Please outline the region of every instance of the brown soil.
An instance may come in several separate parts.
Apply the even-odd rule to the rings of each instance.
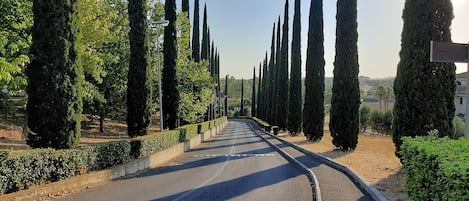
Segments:
[[[82,115],[82,127],[81,132],[80,145],[85,146],[89,145],[121,140],[128,139],[126,122],[124,121],[105,119],[104,124],[104,133],[99,133],[99,120],[97,117],[93,118],[88,115]],[[10,119],[0,118],[0,149],[9,149],[18,150],[31,149],[26,143],[23,134],[23,128],[21,125],[24,121],[24,117],[16,117],[15,122]],[[152,117],[152,124],[149,130],[151,133],[159,131],[159,115],[157,114]]]
[[[395,155],[395,147],[391,137],[367,133],[359,135],[358,145],[355,151],[351,152],[344,152],[336,149],[332,142],[332,138],[329,131],[326,127],[324,138],[319,142],[315,143],[307,141],[304,135],[296,136],[289,136],[288,133],[280,133],[279,136],[291,142],[298,144],[304,148],[311,151],[322,155],[350,168],[364,180],[378,189],[391,201],[408,200],[404,185],[404,176],[401,170],[402,166],[399,160]]]

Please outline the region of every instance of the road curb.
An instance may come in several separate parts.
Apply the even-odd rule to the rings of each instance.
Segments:
[[[250,127],[254,132],[271,146],[279,152],[283,157],[289,161],[294,163],[297,166],[305,171],[306,175],[310,181],[311,185],[314,190],[313,199],[315,201],[322,201],[322,198],[318,180],[316,176],[313,171],[300,162],[282,149],[268,140],[263,136],[257,133],[256,131],[260,131],[266,134],[270,135],[270,133],[260,129],[254,129],[251,123],[253,122],[249,123]]]
[[[313,157],[317,158],[329,166],[345,174],[346,175],[355,183],[360,187],[360,189],[366,192],[370,195],[373,200],[378,201],[387,201],[386,197],[378,190],[374,187],[370,185],[365,181],[356,173],[352,170],[346,166],[339,163],[331,159],[305,149],[298,145],[287,141],[279,137],[266,132],[269,135],[279,140],[288,145],[292,146],[296,148],[305,154],[309,155]]]
[[[183,142],[153,154],[127,162],[127,163],[115,166],[107,169],[73,177],[63,180],[43,185],[35,186],[28,189],[8,194],[0,195],[0,200],[5,201],[23,201],[36,200],[60,193],[80,190],[105,184],[120,178],[138,173],[147,170],[159,167],[165,163],[179,156],[202,143],[201,136],[197,135],[190,139],[189,142]],[[228,123],[227,121],[207,131],[209,135],[203,135],[207,139],[214,137],[222,132]]]

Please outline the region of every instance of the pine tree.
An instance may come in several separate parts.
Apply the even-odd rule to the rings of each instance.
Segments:
[[[201,56],[201,60],[208,60],[210,51],[209,48],[210,43],[208,26],[207,21],[207,6],[205,5],[204,9],[203,28],[202,33]]]
[[[324,88],[325,78],[324,65],[325,67],[324,52],[323,13],[323,0],[312,0],[311,2],[309,19],[308,42],[307,53],[306,68],[305,91],[304,113],[303,120],[303,131],[308,141],[320,141],[324,134]]]
[[[427,135],[428,131],[437,129],[442,137],[450,135],[453,129],[452,121],[455,110],[454,99],[456,87],[455,70],[455,65],[452,63],[432,63],[429,61],[430,55],[430,41],[451,41],[451,34],[450,29],[452,21],[454,17],[452,5],[450,0],[442,0],[412,1],[406,0],[403,15],[404,27],[403,27],[401,43],[400,60],[394,85],[396,100],[394,108],[393,140],[398,151],[402,142],[401,137],[406,136],[416,136]]]
[[[179,92],[177,88],[178,84],[176,73],[177,47],[176,49],[177,42],[176,33],[176,22],[177,18],[176,9],[176,4],[175,0],[165,0],[165,19],[169,21],[169,25],[165,28],[164,37],[164,42],[163,46],[164,50],[164,58],[163,79],[163,83],[162,87],[163,93],[164,128],[168,128],[171,130],[177,128],[179,125],[179,117],[178,113],[179,109]]]
[[[196,63],[200,61],[200,42],[199,27],[200,29],[199,22],[199,0],[195,0],[194,3],[194,15],[193,26],[192,45],[192,57]]]
[[[147,27],[147,12],[148,8],[147,4],[147,0],[129,1],[129,21],[131,29],[129,34],[130,40],[130,63],[128,75],[127,104],[127,117],[128,135],[131,137],[146,135],[150,122],[150,115],[149,110],[151,98],[151,94],[149,74],[148,48]]]
[[[338,0],[337,5],[336,51],[332,100],[330,114],[330,129],[333,140],[333,144],[341,150],[354,150],[358,142],[359,124],[359,116],[360,96],[358,76],[359,71],[357,42],[358,38],[357,27],[357,0]]]
[[[302,120],[302,97],[301,62],[301,38],[300,5],[300,0],[295,0],[295,11],[293,25],[292,49],[291,66],[290,90],[289,91],[289,101],[288,116],[287,120],[288,124],[288,130],[292,135],[296,135],[301,132]]]
[[[288,43],[289,35],[288,37],[289,28],[288,24],[289,20],[289,14],[288,10],[289,6],[289,2],[290,1],[286,0],[285,7],[283,30],[282,36],[281,61],[278,67],[278,79],[277,83],[278,87],[278,103],[276,117],[277,115],[278,125],[282,130],[286,130],[287,126],[288,103],[289,91],[288,58],[289,52]]]
[[[33,148],[50,147],[60,149],[74,148],[78,145],[80,137],[80,129],[82,106],[82,101],[80,95],[80,80],[81,68],[79,64],[75,47],[76,41],[75,37],[76,33],[72,25],[73,16],[76,15],[76,1],[55,1],[35,0],[33,3],[34,24],[32,28],[32,45],[30,51],[32,60],[27,69],[28,83],[28,102],[27,106],[29,131],[27,143]]]
[[[257,116],[256,109],[256,75],[255,66],[253,69],[253,77],[252,88],[252,92],[251,109],[251,116],[253,117]]]
[[[241,101],[240,112],[240,116],[244,116],[244,80],[242,77],[241,84]]]

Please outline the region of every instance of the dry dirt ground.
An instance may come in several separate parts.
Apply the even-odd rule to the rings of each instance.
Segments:
[[[402,166],[399,160],[395,155],[395,147],[391,137],[378,135],[369,133],[360,134],[356,150],[352,152],[344,152],[336,149],[332,142],[332,138],[328,129],[326,127],[324,136],[320,142],[315,143],[307,141],[303,134],[295,137],[291,136],[287,133],[280,133],[279,136],[289,141],[297,144],[308,150],[322,155],[350,168],[364,180],[378,189],[391,201],[408,200],[404,185],[404,176],[401,170]]]
[[[127,126],[125,121],[120,121],[105,119],[104,126],[104,133],[99,132],[99,119],[94,119],[87,115],[83,115],[82,120],[82,127],[81,132],[80,145],[85,146],[89,145],[121,140],[128,139],[127,130]],[[21,125],[23,121],[22,119],[13,121],[9,119],[0,118],[0,149],[8,149],[21,150],[30,148],[25,142],[23,134],[23,126]],[[159,116],[158,114],[152,117],[152,124],[149,130],[150,134],[151,133],[159,131]]]

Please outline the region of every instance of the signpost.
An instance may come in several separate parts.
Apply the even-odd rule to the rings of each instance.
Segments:
[[[466,105],[465,124],[466,122],[465,131],[465,138],[469,141],[469,44],[464,44],[447,42],[437,41],[431,41],[430,58],[430,62],[452,62],[467,63],[466,91]]]

